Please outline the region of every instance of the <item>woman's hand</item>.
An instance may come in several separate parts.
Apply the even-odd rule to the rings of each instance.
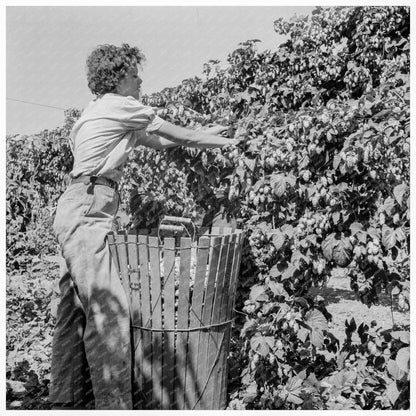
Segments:
[[[242,142],[242,140],[238,139],[228,139],[226,144],[222,147],[221,151],[224,152],[228,152],[232,151],[238,147],[236,146]]]
[[[242,142],[243,142],[243,139],[241,138],[236,138],[232,139],[229,139],[227,143],[227,145],[232,146],[236,146]]]
[[[228,127],[220,126],[216,126],[208,127],[209,130],[205,129],[194,130],[178,126],[166,120],[154,133],[171,141],[181,146],[204,149],[209,148],[219,148],[224,146],[237,145],[241,141],[238,139],[230,139],[220,135],[211,133],[214,131],[216,132],[225,131]]]
[[[228,130],[229,127],[227,126],[215,125],[207,127],[204,126],[199,130],[202,131],[206,133],[214,135],[218,135]]]

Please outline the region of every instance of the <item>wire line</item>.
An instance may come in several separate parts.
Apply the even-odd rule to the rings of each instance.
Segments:
[[[51,108],[62,110],[66,110],[65,108],[57,107],[43,104],[32,102],[22,100],[11,98],[6,97],[6,100],[8,100],[25,103],[28,104],[39,106]]]

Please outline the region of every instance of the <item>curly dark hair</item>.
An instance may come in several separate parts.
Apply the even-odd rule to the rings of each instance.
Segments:
[[[114,91],[120,81],[131,67],[135,65],[141,65],[145,58],[141,51],[136,47],[131,47],[125,43],[119,47],[107,44],[97,46],[89,56],[86,61],[88,86],[92,93],[99,95]]]

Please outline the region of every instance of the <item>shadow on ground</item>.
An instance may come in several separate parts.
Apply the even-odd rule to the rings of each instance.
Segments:
[[[309,293],[313,296],[321,296],[327,305],[332,304],[336,304],[340,302],[351,301],[356,301],[363,305],[358,295],[349,287],[350,281],[348,277],[332,277],[328,282],[327,287],[311,288]],[[379,306],[391,309],[398,312],[403,312],[398,306],[398,302],[395,296],[393,298],[387,293],[379,293],[379,303],[374,306]]]

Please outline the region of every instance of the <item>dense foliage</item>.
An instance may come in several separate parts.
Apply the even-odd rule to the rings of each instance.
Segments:
[[[54,322],[59,298],[57,282],[55,278],[58,274],[58,267],[53,256],[44,256],[42,260],[39,256],[31,256],[31,261],[26,261],[27,272],[31,275],[29,280],[25,274],[10,274],[8,279],[6,292],[7,320],[6,346],[7,350],[6,373],[7,385],[7,402],[8,408],[39,409],[48,409],[47,401],[50,376],[51,350]]]
[[[122,193],[133,226],[138,228],[153,227],[162,214],[190,216],[196,223],[207,222],[219,212],[245,229],[247,237],[237,292],[236,307],[239,312],[231,352],[231,370],[229,408],[236,409],[366,409],[409,408],[409,340],[408,331],[356,324],[354,319],[346,322],[346,338],[342,346],[328,329],[329,316],[324,300],[309,295],[310,287],[324,285],[334,268],[347,267],[352,290],[368,306],[378,303],[381,292],[386,292],[404,308],[408,307],[409,279],[409,143],[410,131],[409,88],[409,9],[405,7],[344,7],[340,8],[316,8],[311,16],[275,21],[276,33],[287,35],[287,41],[275,51],[257,52],[257,39],[245,42],[229,55],[226,66],[212,60],[204,66],[203,77],[186,80],[178,86],[144,98],[145,102],[156,107],[163,118],[190,128],[200,128],[210,123],[227,124],[229,136],[244,139],[238,147],[200,151],[180,148],[160,153],[149,149],[138,149],[125,169]],[[7,179],[8,263],[10,269],[21,267],[18,254],[31,249],[41,251],[34,235],[27,234],[33,224],[51,215],[72,163],[65,138],[78,112],[70,111],[65,128],[31,138],[31,147],[19,139],[9,138]]]
[[[256,52],[256,40],[246,42],[228,56],[228,65],[222,68],[216,60],[204,66],[204,79],[195,78],[146,98],[149,104],[161,107],[160,114],[173,122],[194,128],[212,122],[230,125],[229,134],[246,139],[239,148],[229,151],[169,151],[162,159],[151,162],[148,154],[138,154],[135,159],[140,167],[146,159],[149,169],[139,169],[137,176],[127,167],[126,186],[161,169],[156,182],[172,186],[164,171],[170,168],[169,176],[184,171],[187,184],[197,206],[206,212],[222,210],[247,230],[248,242],[243,259],[237,304],[247,315],[241,333],[240,368],[245,366],[239,387],[233,394],[232,406],[252,408],[341,407],[381,408],[404,405],[391,397],[393,378],[386,377],[367,397],[345,386],[359,383],[357,377],[375,377],[373,371],[384,371],[395,354],[392,350],[368,351],[368,337],[364,335],[361,372],[344,368],[351,345],[338,346],[327,331],[325,309],[308,296],[309,287],[324,284],[334,267],[348,267],[352,290],[369,306],[378,302],[382,290],[398,297],[403,308],[408,301],[409,267],[409,17],[407,8],[385,7],[315,9],[311,17],[297,17],[288,22],[281,20],[275,22],[275,32],[288,35],[288,41],[276,51]],[[192,205],[168,207],[164,204],[158,212],[191,214]],[[342,396],[338,403],[322,385],[332,373],[330,384]],[[138,222],[145,212],[137,204],[131,209]],[[156,200],[166,193],[156,190],[153,195]],[[317,383],[310,383],[310,377],[316,378]]]
[[[43,226],[44,232],[51,233],[51,223],[56,203],[68,183],[68,174],[72,167],[73,159],[68,140],[68,136],[75,119],[79,117],[80,112],[76,110],[68,110],[65,115],[66,121],[64,126],[50,131],[46,130],[37,135],[27,137],[18,135],[7,137],[6,203],[7,243],[7,264],[10,269],[23,269],[26,265],[29,255],[36,255],[40,252],[46,254],[55,252],[44,235],[39,235],[39,226]]]

